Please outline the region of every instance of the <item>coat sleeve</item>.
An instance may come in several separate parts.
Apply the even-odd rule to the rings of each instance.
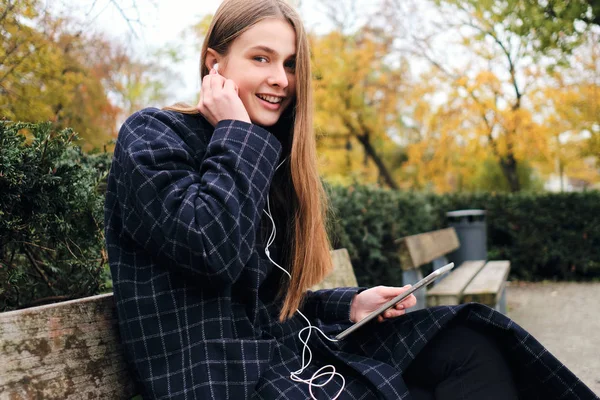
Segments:
[[[174,119],[173,114],[163,111],[146,109],[131,116],[121,129],[118,140],[123,142],[121,150],[122,173],[131,212],[135,213],[136,226],[127,227],[133,238],[152,254],[169,257],[178,266],[189,269],[207,278],[211,284],[231,284],[237,279],[254,250],[258,225],[281,149],[279,141],[269,132],[255,125],[240,121],[226,120],[218,123],[209,141],[205,154],[194,154],[183,139],[174,131],[182,128],[182,123]]]
[[[316,291],[307,291],[301,310],[309,319],[318,319],[328,324],[343,323],[350,323],[350,307],[355,295],[366,289],[358,287],[344,287],[332,289],[324,289]]]

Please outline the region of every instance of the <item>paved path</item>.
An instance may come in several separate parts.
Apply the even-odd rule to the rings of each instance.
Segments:
[[[508,301],[508,316],[533,335],[588,386],[598,395],[600,395],[600,283],[520,283],[511,282],[508,287],[507,297]]]

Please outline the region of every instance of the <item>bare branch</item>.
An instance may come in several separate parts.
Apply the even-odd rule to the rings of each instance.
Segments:
[[[24,246],[23,248],[26,255],[31,264],[38,273],[42,278],[52,293],[56,295],[55,289],[54,288],[51,282],[50,282],[48,278],[40,267],[30,251],[27,247],[28,246]]]
[[[13,63],[13,64],[0,79],[0,83],[2,82],[18,67],[35,51],[31,50],[17,61]]]
[[[6,7],[4,11],[0,17],[0,22],[1,22],[13,11],[16,6],[16,3],[13,3],[9,2],[7,7]]]
[[[512,107],[514,111],[519,108],[523,94],[520,89],[517,81],[516,74],[516,65],[513,59],[512,55],[507,47],[500,39],[496,33],[492,30],[486,30],[474,23],[469,22],[465,24],[471,27],[486,35],[490,36],[494,41],[500,47],[508,62],[509,66],[509,73],[511,77],[511,82],[515,91],[516,101]]]
[[[128,25],[133,35],[137,38],[139,38],[134,28],[133,27],[132,22],[135,22],[140,23],[139,14],[137,19],[132,19],[128,17],[122,8],[119,4],[117,0],[109,0],[121,15]],[[134,1],[134,7],[135,7],[137,11],[137,8]]]

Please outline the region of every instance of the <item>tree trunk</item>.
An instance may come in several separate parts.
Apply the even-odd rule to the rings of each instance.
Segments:
[[[367,134],[362,135],[356,135],[357,140],[362,144],[365,150],[366,155],[371,158],[376,165],[378,169],[380,175],[388,186],[392,189],[398,190],[398,186],[392,177],[390,173],[385,165],[370,142]]]
[[[508,155],[500,159],[500,164],[503,173],[508,182],[509,186],[511,192],[517,192],[521,190],[519,179],[517,172],[517,162],[512,154]]]

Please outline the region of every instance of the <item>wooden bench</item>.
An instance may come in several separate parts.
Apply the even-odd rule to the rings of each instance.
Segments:
[[[354,287],[358,286],[357,280],[353,269],[348,251],[344,248],[338,249],[331,252],[334,269],[322,282],[312,287],[311,290],[315,291],[321,289],[343,287]]]
[[[127,368],[119,337],[115,304],[112,293],[9,312],[0,313],[0,399],[50,399],[54,400],[97,399],[128,399],[137,393]]]
[[[112,293],[54,304],[7,312],[0,314],[0,399],[22,400],[31,399],[71,400],[90,399],[131,399],[137,392],[126,364],[119,336],[117,315]],[[331,252],[335,271],[314,289],[357,285],[348,253],[344,248]]]
[[[464,262],[453,269],[447,276],[436,282],[431,290],[424,290],[417,293],[417,306],[413,310],[439,305],[453,305],[471,302],[479,302],[506,314],[506,283],[510,269],[510,261],[499,261],[473,260]],[[405,284],[413,284],[423,277],[422,267],[432,262],[435,270],[448,262],[446,256],[458,248],[460,244],[454,228],[448,228],[406,237],[399,240],[399,255],[403,272],[403,279]]]
[[[73,400],[86,399],[131,399],[137,392],[126,364],[119,337],[117,315],[112,294],[103,294],[86,298],[10,312],[0,313],[0,399],[22,400],[29,399]],[[509,265],[507,261],[490,262],[466,262],[427,293],[427,305],[456,304],[467,301],[477,301],[489,305],[497,303],[498,294],[504,291],[504,283],[508,274]],[[420,267],[436,259],[437,265],[444,261],[438,258],[458,247],[458,240],[454,231],[446,230],[403,238],[400,254],[406,282],[421,277]],[[358,286],[347,249],[331,251],[335,270],[320,284],[310,289]],[[419,303],[422,308],[425,304],[423,298]]]

